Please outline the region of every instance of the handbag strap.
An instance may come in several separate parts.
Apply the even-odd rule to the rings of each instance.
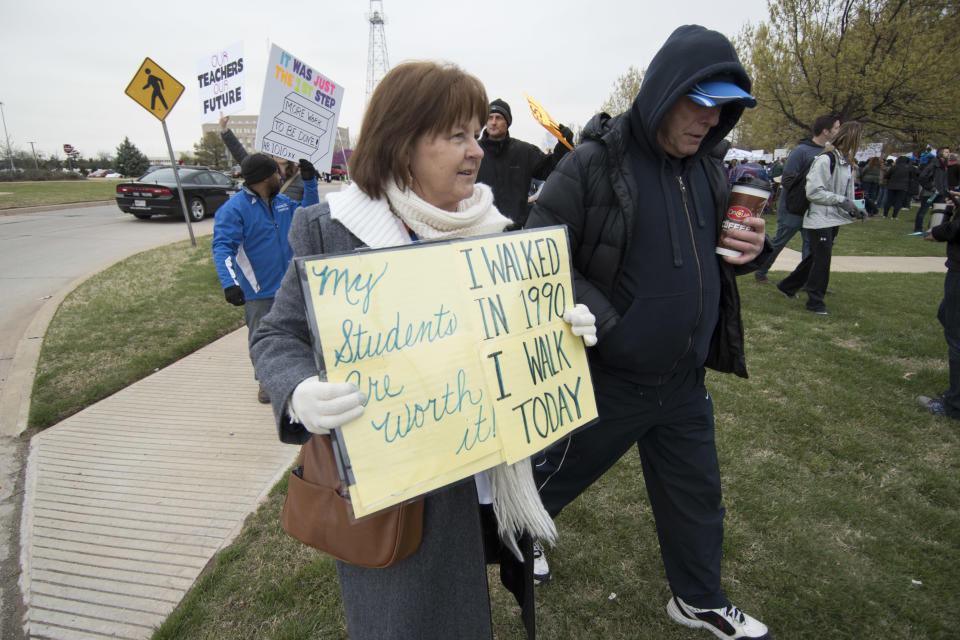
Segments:
[[[336,489],[339,494],[344,495],[346,491],[346,487],[341,481],[338,474],[332,444],[329,435],[313,434],[310,438],[301,448],[301,454],[302,458],[299,463],[303,466],[303,479],[314,484]]]

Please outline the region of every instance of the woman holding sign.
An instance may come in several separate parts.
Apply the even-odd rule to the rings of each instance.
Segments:
[[[394,68],[378,84],[364,117],[360,140],[350,160],[354,182],[348,189],[328,195],[328,202],[297,211],[289,237],[296,256],[345,253],[361,247],[381,248],[428,241],[498,233],[511,222],[494,208],[491,188],[475,182],[483,152],[477,141],[488,112],[488,100],[480,80],[451,65],[412,61]],[[422,541],[414,553],[383,570],[336,562],[350,638],[492,638],[479,502],[493,501],[492,484],[497,487],[494,507],[503,544],[520,554],[515,540],[525,534],[549,541],[557,534],[538,497],[527,459],[510,467],[501,466],[477,476],[475,482],[457,482],[425,497]],[[295,265],[290,266],[272,309],[253,338],[252,353],[259,378],[270,392],[282,441],[301,445],[313,435],[341,427],[357,429],[367,398],[354,384],[327,382],[324,364],[318,365]],[[577,335],[587,335],[588,345],[595,332],[592,315],[584,308],[569,311],[565,317]],[[532,606],[528,608],[528,632],[532,632]]]

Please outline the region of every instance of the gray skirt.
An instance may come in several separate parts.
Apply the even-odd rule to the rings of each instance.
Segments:
[[[434,639],[491,640],[492,631],[489,597],[476,488],[472,479],[428,495],[425,504],[422,542],[416,553],[388,569],[370,569],[337,562],[337,567],[348,632],[351,640],[430,640]]]

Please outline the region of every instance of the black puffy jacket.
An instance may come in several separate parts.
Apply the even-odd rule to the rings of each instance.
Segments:
[[[532,178],[545,180],[568,149],[558,141],[552,154],[547,154],[532,144],[512,138],[508,135],[504,140],[496,141],[490,139],[485,130],[479,142],[485,153],[478,172],[477,182],[487,184],[493,190],[495,207],[514,222],[507,230],[520,229],[526,221],[529,211],[527,202]]]
[[[893,167],[889,168],[885,173],[887,186],[889,190],[894,190],[903,191],[911,189],[911,182],[916,178],[912,175],[916,172],[910,163],[908,156],[899,156]]]
[[[607,338],[608,347],[590,355],[611,369],[623,368],[644,376],[669,374],[684,366],[705,366],[746,377],[743,330],[735,275],[755,270],[769,255],[769,246],[750,264],[736,267],[716,256],[713,251],[726,208],[728,195],[725,174],[718,158],[707,153],[721,142],[740,117],[744,107],[731,102],[722,108],[719,123],[706,135],[697,154],[680,160],[670,159],[657,141],[658,126],[671,105],[695,83],[718,73],[729,73],[748,91],[750,83],[730,43],[721,34],[693,25],[676,30],[650,65],[632,110],[614,118],[599,113],[585,127],[581,144],[561,162],[546,183],[528,221],[527,228],[561,224],[567,226],[573,263],[576,301],[587,305],[597,318],[599,348]],[[696,321],[673,322],[673,318],[659,316],[660,307],[634,310],[627,327],[618,326],[623,318],[613,300],[622,290],[622,278],[637,227],[659,234],[652,241],[665,249],[645,267],[647,281],[667,282],[684,271],[696,273],[719,272],[718,308],[696,311],[706,298],[702,290],[678,292],[679,300],[667,300],[670,290],[653,300],[654,305],[671,305]],[[676,351],[673,368],[661,366],[668,358],[652,364],[643,362],[648,350],[660,349],[664,343]],[[691,353],[692,344],[700,340],[702,350]],[[700,262],[705,259],[716,260],[716,269]]]

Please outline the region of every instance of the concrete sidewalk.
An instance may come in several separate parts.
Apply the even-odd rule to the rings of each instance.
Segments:
[[[298,449],[278,442],[270,407],[257,403],[244,327],[33,437],[27,463],[20,531],[20,586],[25,606],[24,637],[59,639],[147,638],[176,606],[210,559],[239,533],[246,518],[294,460]],[[944,258],[834,257],[832,271],[881,272],[945,272]],[[773,270],[790,271],[801,261],[799,253],[785,248]]]
[[[940,257],[884,257],[862,256],[833,256],[831,262],[831,272],[858,272],[923,273],[927,272],[946,273],[945,255]],[[791,271],[802,261],[800,252],[785,247],[770,270],[775,271]]]
[[[26,608],[24,636],[56,639],[147,638],[176,606],[215,553],[234,539],[246,519],[293,461],[298,449],[278,442],[270,407],[258,403],[244,327],[33,437],[28,457],[20,534],[21,590]]]

